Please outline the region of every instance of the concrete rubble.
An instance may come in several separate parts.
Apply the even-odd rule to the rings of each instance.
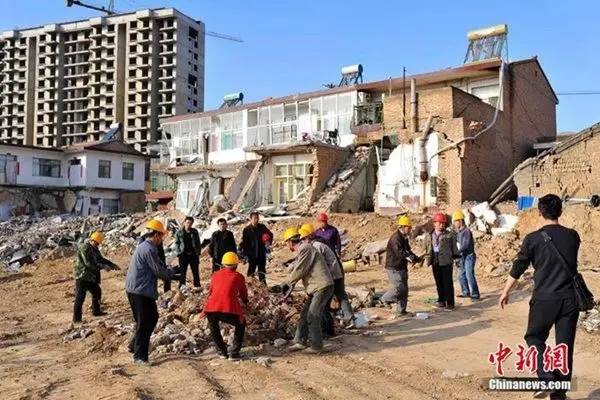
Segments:
[[[579,322],[582,327],[589,333],[596,333],[600,332],[600,302],[598,302],[595,308],[583,314],[581,314]]]
[[[201,354],[208,350],[212,344],[208,321],[201,314],[207,292],[195,293],[186,288],[179,291],[175,290],[162,294],[158,300],[160,318],[151,339],[151,351],[155,354]],[[306,296],[303,292],[295,292],[285,299],[282,293],[272,293],[264,286],[254,279],[247,279],[249,304],[246,308],[246,330],[244,344],[248,347],[243,350],[246,354],[254,348],[264,349],[272,344],[273,348],[283,348],[293,338],[302,306]],[[133,326],[127,317],[109,318],[102,321],[71,328],[65,332],[63,341],[83,340],[90,341],[92,349],[103,351],[114,351],[116,347],[126,345],[133,332]],[[356,311],[369,301],[373,294],[368,291],[350,289],[349,294]],[[222,332],[224,339],[230,343],[233,338],[233,327],[222,323]],[[255,361],[268,368],[273,361],[256,359]],[[102,344],[109,337],[119,339],[111,345]],[[110,332],[109,336],[102,332]]]
[[[358,146],[348,158],[339,170],[331,176],[327,182],[327,186],[320,196],[308,209],[307,214],[311,215],[317,212],[325,212],[330,211],[337,201],[353,183],[353,177],[357,176],[358,174],[369,159],[370,149],[368,146]]]
[[[56,258],[72,256],[75,251],[77,244],[95,230],[101,230],[106,234],[102,248],[110,251],[129,246],[133,247],[139,234],[139,226],[149,217],[144,214],[125,215],[121,214],[86,217],[80,217],[68,214],[49,217],[23,216],[13,218],[0,224],[0,266],[4,266],[8,271],[16,271],[23,265],[41,258]]]

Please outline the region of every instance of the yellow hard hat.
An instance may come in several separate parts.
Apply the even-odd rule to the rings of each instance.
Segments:
[[[236,253],[231,251],[225,253],[222,258],[221,264],[223,265],[227,265],[234,266],[238,264],[239,264],[239,259]]]
[[[103,233],[99,231],[95,231],[90,235],[90,239],[94,241],[99,244],[101,244],[102,243],[104,239],[104,235]]]
[[[397,223],[397,224],[399,227],[403,227],[408,226],[406,227],[411,227],[412,225],[410,218],[406,215],[402,215],[398,218]]]
[[[295,227],[290,227],[286,229],[283,234],[283,241],[286,242],[294,237],[299,235],[299,232],[297,228]]]
[[[302,225],[298,231],[299,234],[301,239],[306,238],[306,237],[311,235],[314,233],[314,229],[313,225],[309,223],[306,223]]]
[[[452,214],[452,219],[453,221],[464,220],[465,218],[465,217],[464,213],[460,210],[456,211]]]
[[[300,239],[304,239],[312,235],[313,231],[307,227],[302,226],[298,231],[300,238]]]
[[[166,231],[163,224],[159,221],[154,219],[147,221],[145,228],[151,230],[156,231],[164,234]]]

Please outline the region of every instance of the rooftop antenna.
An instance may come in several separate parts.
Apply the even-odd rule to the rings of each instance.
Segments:
[[[469,45],[464,60],[464,64],[476,62],[491,59],[502,59],[502,53],[505,49],[505,56],[508,61],[508,49],[507,40],[508,26],[505,24],[498,25],[477,30],[468,32],[467,37],[469,41]]]

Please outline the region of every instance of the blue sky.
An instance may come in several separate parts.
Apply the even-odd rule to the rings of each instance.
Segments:
[[[510,0],[493,2],[469,1],[420,1],[290,0],[257,1],[245,0],[210,1],[192,0],[116,0],[116,10],[128,11],[138,8],[170,6],[205,22],[207,30],[238,36],[244,39],[244,44],[208,37],[206,45],[205,109],[219,106],[224,94],[243,90],[248,101],[318,89],[323,83],[339,81],[339,70],[342,65],[361,63],[365,66],[365,79],[372,80],[401,75],[403,65],[409,74],[429,71],[461,64],[467,47],[466,31],[505,22],[509,25],[509,57],[513,60],[537,55],[556,92],[579,90],[600,90],[600,34],[596,18],[600,13],[600,1],[572,1]],[[64,0],[1,0],[0,31],[93,16],[97,12],[76,7],[69,9],[64,6]],[[559,131],[577,131],[600,120],[600,95],[583,96],[561,96],[557,111]],[[107,0],[86,0],[97,5],[107,5]]]

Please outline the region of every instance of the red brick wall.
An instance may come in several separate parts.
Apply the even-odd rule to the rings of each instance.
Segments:
[[[506,115],[510,116],[508,129],[512,129],[513,145],[513,158],[511,164],[513,168],[532,154],[531,149],[532,145],[542,138],[556,136],[556,106],[557,102],[540,66],[534,59],[529,61],[510,64],[507,75],[504,107]]]
[[[313,152],[315,159],[312,184],[312,193],[310,197],[310,203],[315,201],[326,186],[328,180],[342,165],[345,161],[349,153],[345,148],[324,146],[315,146]]]

